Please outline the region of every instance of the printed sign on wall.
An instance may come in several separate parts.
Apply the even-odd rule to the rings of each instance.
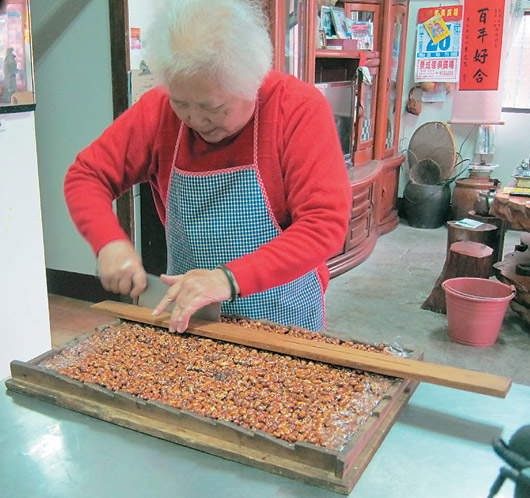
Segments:
[[[463,43],[459,90],[498,90],[502,43],[505,0],[465,0],[464,9],[464,24],[462,37]]]
[[[418,14],[417,39],[415,73],[415,82],[421,82],[429,81],[436,82],[458,82],[463,9],[460,5],[435,8],[420,8]],[[444,26],[448,32],[433,38],[432,34],[427,30],[430,21],[439,17],[444,20]]]

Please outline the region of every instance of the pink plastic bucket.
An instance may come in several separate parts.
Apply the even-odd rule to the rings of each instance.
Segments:
[[[509,304],[515,295],[515,288],[497,281],[487,279],[462,277],[445,280],[442,284],[446,298],[448,326],[449,337],[458,343],[480,347],[485,347],[493,345],[497,339]]]

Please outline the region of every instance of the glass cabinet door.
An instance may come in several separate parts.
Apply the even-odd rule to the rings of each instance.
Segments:
[[[345,3],[344,6],[346,16],[353,21],[351,26],[352,34],[352,38],[357,40],[359,50],[375,51],[379,51],[379,20],[380,6],[375,4]]]
[[[285,62],[283,71],[305,81],[312,83],[314,80],[314,56],[316,35],[317,9],[315,0],[285,0]]]
[[[395,150],[399,136],[399,129],[401,101],[403,62],[405,55],[405,41],[406,27],[405,23],[406,15],[406,8],[399,5],[393,7],[393,34],[391,54],[388,96],[388,108],[387,125],[385,147],[386,151]]]
[[[358,69],[358,75],[357,84],[359,89],[357,105],[357,117],[355,137],[354,150],[361,150],[371,146],[373,142],[374,134],[375,114],[376,104],[378,67],[364,67]]]
[[[303,57],[301,41],[302,34],[300,20],[301,6],[299,0],[287,0],[285,3],[285,53],[285,64],[284,71],[289,74],[299,77],[303,66]]]

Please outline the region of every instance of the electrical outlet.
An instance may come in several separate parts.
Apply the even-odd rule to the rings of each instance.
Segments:
[[[0,132],[5,131],[6,129],[6,122],[4,120],[0,120]]]

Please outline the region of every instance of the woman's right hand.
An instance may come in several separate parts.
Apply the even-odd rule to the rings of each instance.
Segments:
[[[98,274],[104,289],[112,292],[126,295],[128,294],[133,298],[137,297],[146,289],[146,273],[143,267],[141,259],[131,242],[126,240],[118,240],[110,242],[99,251],[97,260]]]

